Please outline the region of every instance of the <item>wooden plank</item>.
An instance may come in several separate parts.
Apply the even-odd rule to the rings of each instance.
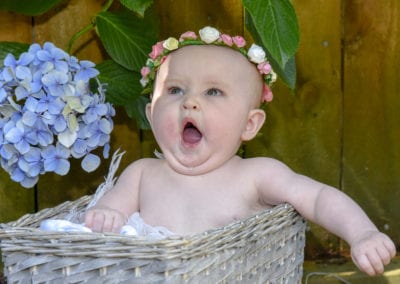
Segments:
[[[273,88],[274,100],[266,109],[267,115],[266,123],[262,130],[263,136],[254,140],[246,145],[246,155],[251,156],[267,156],[274,157],[284,162],[294,170],[335,187],[340,187],[341,123],[341,26],[341,6],[340,1],[325,1],[323,5],[316,5],[314,1],[293,1],[300,27],[300,46],[296,57],[297,69],[297,86],[294,96],[289,89],[280,82]],[[340,245],[338,239],[318,226],[310,224],[312,229],[307,233],[306,254],[308,258],[315,258],[325,255],[335,255],[339,253]]]
[[[188,30],[197,31],[201,28],[208,25],[213,26],[229,34],[243,34],[243,12],[242,5],[240,0],[223,0],[215,1],[211,0],[197,1],[175,0],[164,0],[156,2],[160,17],[160,34],[162,39],[171,36],[178,36]]]
[[[0,10],[0,41],[14,41],[26,43],[30,43],[32,39],[31,17],[20,15],[13,13]]]
[[[8,174],[0,167],[0,223],[15,220],[24,214],[34,212],[34,194],[33,190],[28,190],[23,188],[16,183],[12,182]],[[31,18],[29,17],[3,11],[0,11],[0,41],[15,41],[27,43],[31,42]]]
[[[400,225],[398,221],[400,214],[398,208],[400,176],[400,118],[399,114],[400,104],[400,82],[399,78],[400,68],[400,28],[399,24],[400,12],[400,6],[398,0],[384,1],[362,0],[364,1],[347,1],[345,12],[345,40],[344,89],[345,93],[344,102],[344,129],[343,186],[344,190],[360,203],[380,229],[386,231],[398,244],[400,240]]]

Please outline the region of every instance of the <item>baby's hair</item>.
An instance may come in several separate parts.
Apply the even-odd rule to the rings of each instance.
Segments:
[[[191,31],[185,32],[180,36],[179,40],[173,37],[167,39],[156,43],[153,47],[145,66],[141,70],[142,77],[140,81],[143,88],[142,94],[151,94],[153,91],[157,72],[162,63],[165,61],[167,55],[173,51],[185,46],[194,45],[208,45],[225,46],[237,51],[246,57],[250,62],[255,64],[264,81],[261,99],[262,103],[272,101],[273,97],[271,89],[272,84],[275,82],[277,77],[266,57],[265,51],[259,46],[253,43],[247,51],[246,46],[246,40],[241,36],[231,36],[226,34],[222,34],[216,29],[208,26],[199,30],[199,37],[195,32]]]

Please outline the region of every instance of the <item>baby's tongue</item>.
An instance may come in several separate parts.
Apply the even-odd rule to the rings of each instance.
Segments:
[[[197,128],[193,127],[186,127],[183,132],[183,140],[185,143],[189,143],[193,144],[198,142],[201,140],[202,136],[202,135],[198,130]]]

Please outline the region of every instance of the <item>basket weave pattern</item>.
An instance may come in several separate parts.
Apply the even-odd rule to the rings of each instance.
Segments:
[[[233,283],[237,282],[250,283],[300,283],[302,272],[305,221],[288,205],[283,204],[240,222],[204,233],[182,237],[171,237],[165,240],[151,241],[140,238],[111,234],[89,233],[68,233],[46,232],[36,229],[42,220],[50,218],[63,218],[73,210],[84,209],[92,197],[86,196],[74,202],[66,202],[51,209],[46,209],[34,214],[26,215],[14,222],[1,225],[0,235],[4,266],[4,273],[10,283],[133,283],[156,283],[160,282],[177,283]]]
[[[282,204],[241,221],[199,234],[184,236],[173,236],[163,240],[147,240],[143,237],[136,237],[113,234],[65,232],[51,232],[38,230],[40,223],[46,219],[65,219],[72,220],[84,212],[99,197],[97,193],[107,191],[114,183],[115,167],[110,167],[109,174],[94,196],[85,196],[73,201],[67,201],[55,207],[42,210],[34,214],[28,214],[13,222],[0,225],[0,238],[4,272],[8,283],[171,283],[301,283],[305,240],[305,221],[289,204]]]

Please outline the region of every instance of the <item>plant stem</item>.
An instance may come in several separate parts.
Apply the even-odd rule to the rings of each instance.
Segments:
[[[67,53],[71,53],[72,46],[77,39],[85,33],[89,31],[93,28],[94,28],[95,24],[93,22],[88,25],[73,35],[69,41],[67,47]]]
[[[104,6],[103,7],[101,11],[104,12],[108,10],[112,4],[114,0],[108,0]]]
[[[80,30],[72,36],[67,45],[67,52],[70,53],[73,45],[76,40],[84,34],[89,31],[95,27],[95,22],[93,19],[90,24],[84,27],[84,28]],[[108,10],[111,6],[114,0],[108,0],[103,7],[102,6],[101,12],[104,12]]]

